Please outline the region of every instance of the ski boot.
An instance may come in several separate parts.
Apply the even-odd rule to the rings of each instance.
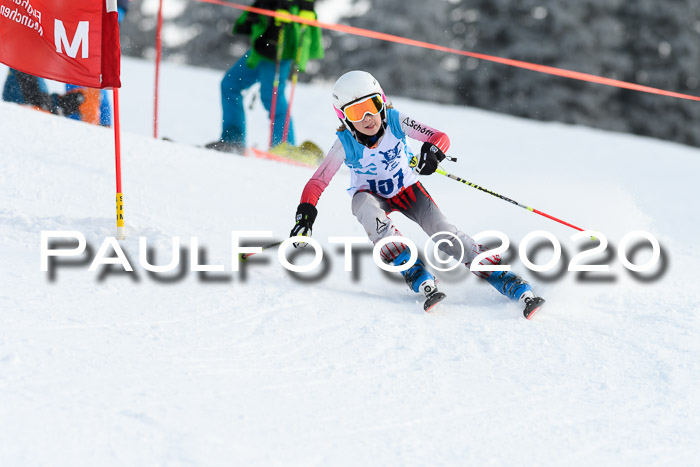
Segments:
[[[428,312],[447,296],[443,293],[438,291],[434,277],[430,272],[425,269],[425,265],[419,257],[412,267],[400,272],[401,273],[410,289],[417,293],[423,293],[426,298],[423,306],[425,311]],[[398,266],[406,263],[410,257],[410,251],[407,247],[394,261],[393,265]]]
[[[486,280],[501,293],[512,300],[518,301],[524,306],[523,313],[524,317],[529,320],[539,309],[545,301],[543,298],[535,296],[529,283],[510,271],[494,271]]]
[[[541,308],[545,301],[543,298],[534,296],[526,296],[525,298],[521,298],[520,302],[525,304],[523,312],[524,317],[529,320],[533,317],[536,312]]]

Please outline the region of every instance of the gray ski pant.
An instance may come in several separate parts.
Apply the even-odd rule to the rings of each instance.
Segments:
[[[381,239],[390,236],[401,235],[387,214],[396,211],[400,212],[415,222],[430,236],[437,234],[432,240],[436,242],[442,239],[450,240],[451,244],[442,241],[438,247],[441,251],[453,258],[459,259],[462,254],[462,249],[458,242],[464,246],[464,254],[462,262],[469,266],[479,252],[483,251],[481,245],[477,244],[474,240],[448,221],[420,182],[407,187],[394,197],[386,199],[369,192],[363,191],[357,192],[352,198],[352,211],[364,228],[371,241],[376,244]],[[489,263],[494,264],[501,263],[497,254]],[[423,245],[417,245],[421,252]]]

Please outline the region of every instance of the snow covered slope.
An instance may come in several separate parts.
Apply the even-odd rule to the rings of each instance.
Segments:
[[[570,126],[532,122],[469,109],[394,99],[396,107],[450,134],[457,162],[443,164],[449,172],[577,225],[601,231],[609,239],[608,253],[592,259],[611,266],[611,272],[582,278],[572,271],[538,277],[518,260],[517,244],[531,230],[548,230],[562,243],[564,267],[582,244],[570,241],[573,230],[436,174],[423,180],[443,212],[469,234],[498,229],[512,240],[508,261],[549,301],[533,321],[525,321],[517,307],[465,270],[440,275],[448,300],[430,316],[401,282],[377,270],[367,252],[359,256],[356,275],[343,271],[343,257],[328,237],[365,235],[350,212],[347,171],[341,170],[322,197],[313,236],[325,247],[327,270],[293,277],[277,261],[275,252],[262,254],[239,274],[231,272],[231,230],[270,230],[279,241],[288,236],[301,190],[313,170],[150,139],[152,68],[147,62],[123,60],[123,169],[127,238],[121,244],[136,272],[126,274],[117,267],[88,272],[91,256],[48,273],[40,270],[40,233],[49,230],[81,231],[95,254],[105,238],[115,234],[113,132],[0,102],[0,465],[581,465],[690,465],[698,460],[700,441],[700,297],[696,277],[699,266],[696,174],[700,172],[700,150],[674,144]],[[216,139],[220,115],[217,72],[165,65],[162,76],[161,134],[192,145]],[[299,86],[294,109],[299,140],[312,139],[326,149],[333,143],[335,122],[327,86]],[[654,268],[651,279],[636,279],[617,259],[617,246],[625,234],[637,230],[651,232],[662,244],[662,267]],[[159,265],[169,262],[172,237],[181,238],[186,255],[194,251],[189,238],[198,237],[201,263],[224,265],[225,272],[191,273],[185,256],[182,271],[152,275],[139,265],[139,236],[146,236]],[[250,114],[250,143],[265,146],[268,124],[258,100]],[[398,227],[421,247],[427,236],[397,215]],[[546,247],[531,259],[544,264],[552,255]],[[647,248],[630,258],[641,264],[650,256]],[[392,83],[381,83],[390,96]]]

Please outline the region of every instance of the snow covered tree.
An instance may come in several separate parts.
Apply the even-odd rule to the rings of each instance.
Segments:
[[[232,34],[233,24],[242,11],[230,7],[202,2],[164,2],[164,9],[162,35],[162,51],[164,60],[227,70],[249,47],[249,38]],[[152,2],[140,2],[130,9],[126,19],[121,26],[121,38],[123,54],[133,56],[151,58],[155,57],[155,40],[157,21],[157,13]]]
[[[471,0],[349,0],[344,5],[345,16],[340,23],[445,46],[567,69],[694,95],[700,95],[700,2],[694,0]],[[300,81],[318,80],[333,81],[347,70],[365,69],[378,78],[390,96],[406,96],[430,101],[467,105],[536,119],[584,125],[657,137],[700,146],[700,132],[694,122],[700,121],[700,103],[637,92],[547,75],[486,61],[362,37],[324,31],[326,59],[310,62]],[[249,47],[248,37],[231,35],[231,28],[240,11],[233,8],[201,2],[167,1],[163,33],[164,59],[225,70]],[[153,1],[134,4],[122,26],[123,54],[153,58],[156,20]],[[316,0],[318,6],[333,0]]]
[[[667,0],[662,6],[652,0],[639,0],[623,3],[617,12],[617,16],[624,26],[625,34],[624,50],[632,65],[625,78],[640,84],[684,93],[697,95],[700,88],[700,4],[693,0]],[[700,146],[700,132],[697,127],[700,117],[700,103],[620,90],[618,98],[622,103],[620,118],[629,122],[629,131],[637,134],[648,135]]]
[[[329,34],[326,60],[321,64],[323,76],[336,77],[348,70],[359,69],[371,72],[382,84],[389,95],[413,96],[435,102],[448,102],[452,99],[457,59],[444,53],[395,43],[349,35]],[[384,0],[369,2],[355,1],[354,15],[346,18],[341,22],[356,27],[448,46],[449,37],[445,31],[448,1],[442,0],[432,1],[416,0]]]
[[[697,5],[688,0],[669,0],[661,7],[652,0],[629,2],[617,0],[561,0],[555,3],[536,0],[463,0],[455,2],[450,12],[453,34],[465,37],[466,48],[472,51],[562,68],[691,94],[697,88],[700,40],[700,19]],[[700,104],[541,74],[475,59],[461,59],[456,100],[465,104],[531,118],[560,121],[660,137],[698,145],[700,136],[687,123],[689,117],[698,119]]]

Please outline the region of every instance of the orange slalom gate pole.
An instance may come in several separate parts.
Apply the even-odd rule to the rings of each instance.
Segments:
[[[153,138],[158,139],[158,105],[159,83],[159,72],[162,53],[162,44],[161,33],[163,20],[162,11],[163,0],[159,0],[159,4],[156,34],[156,54],[155,79],[154,102]]]
[[[289,129],[291,118],[291,111],[294,98],[295,90],[298,79],[300,65],[303,48],[303,42],[305,33],[307,29],[307,25],[302,25],[297,51],[294,62],[294,69],[291,81],[291,87],[290,96],[286,113],[283,134],[282,141],[286,143],[288,139]]]
[[[115,155],[116,175],[116,203],[117,239],[121,240],[125,240],[123,197],[122,191],[121,168],[121,152],[120,129],[120,118],[119,107],[118,88],[113,88],[114,112]]]
[[[276,63],[273,85],[273,93],[271,101],[270,116],[270,134],[268,147],[270,150],[273,146],[274,138],[274,131],[276,116],[276,106],[278,95],[281,70],[280,72],[284,43],[284,27],[283,25],[279,32],[275,65]]]
[[[289,128],[291,120],[291,110],[294,98],[295,90],[297,82],[298,76],[298,68],[292,75],[290,96],[286,113],[282,138],[282,142],[287,142],[289,133]]]

